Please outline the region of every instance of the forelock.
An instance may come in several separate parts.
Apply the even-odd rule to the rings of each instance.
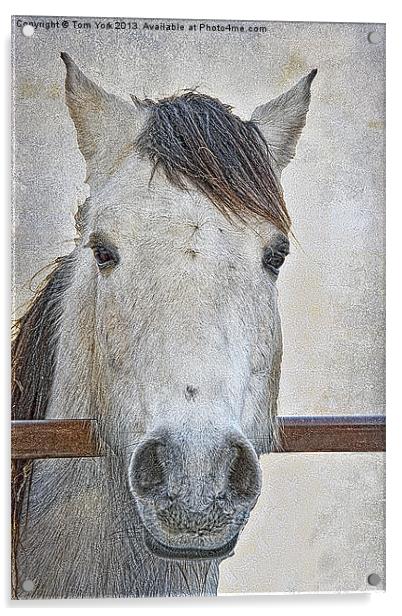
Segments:
[[[243,121],[234,114],[231,107],[214,98],[190,90],[181,95],[161,100],[155,103],[149,100],[135,103],[146,105],[149,115],[145,128],[137,139],[137,148],[140,154],[150,158],[154,170],[161,168],[170,182],[183,190],[188,186],[188,182],[208,197],[221,212],[230,217],[234,215],[244,220],[252,214],[270,222],[285,234],[289,233],[291,222],[285,204],[281,187],[274,170],[274,162],[267,143],[256,125],[251,121]]]

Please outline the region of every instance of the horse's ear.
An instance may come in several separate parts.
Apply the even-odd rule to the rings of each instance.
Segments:
[[[119,165],[133,150],[136,137],[145,121],[145,112],[140,110],[129,103],[105,91],[85,76],[68,54],[63,52],[61,56],[67,70],[65,84],[66,100],[70,114],[76,129],[79,148],[85,159],[87,167],[87,182],[92,186],[101,184],[116,171]]]
[[[314,69],[288,91],[267,103],[257,107],[251,116],[251,120],[257,124],[264,136],[270,149],[280,173],[295,155],[297,143],[305,124],[311,96],[310,91],[311,84],[318,70]]]

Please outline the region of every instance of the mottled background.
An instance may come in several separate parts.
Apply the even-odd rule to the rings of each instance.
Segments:
[[[14,312],[18,315],[45,271],[32,282],[31,278],[56,257],[72,250],[74,234],[73,213],[86,194],[84,162],[77,148],[75,133],[66,109],[63,91],[64,67],[59,57],[60,50],[69,52],[88,76],[110,91],[128,100],[128,93],[157,98],[192,86],[232,104],[239,115],[246,120],[256,106],[281,93],[314,67],[318,67],[307,124],[298,147],[296,158],[284,172],[283,183],[297,241],[279,279],[284,336],[284,354],[280,406],[281,414],[380,414],[384,412],[384,150],[385,26],[374,24],[231,22],[244,28],[266,26],[266,32],[225,33],[187,30],[180,32],[144,31],[143,20],[137,20],[138,30],[96,30],[95,21],[105,23],[115,20],[88,18],[76,20],[90,23],[92,28],[73,28],[73,18],[68,17],[69,27],[52,29],[37,29],[32,38],[25,38],[14,20],[14,269]],[[236,555],[222,564],[220,592],[366,590],[368,574],[378,572],[384,585],[383,456],[379,454],[282,454],[264,457],[264,491],[238,545]],[[51,18],[28,18],[23,20],[51,22]],[[371,31],[377,33],[376,43],[368,42]]]

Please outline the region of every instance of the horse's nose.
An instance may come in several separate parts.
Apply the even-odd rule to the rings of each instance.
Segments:
[[[184,505],[196,507],[204,500],[218,499],[222,502],[227,501],[236,506],[251,507],[259,496],[261,485],[261,473],[256,453],[250,443],[239,433],[227,435],[221,439],[220,445],[215,444],[206,445],[208,439],[203,438],[200,444],[196,439],[178,442],[172,435],[152,435],[139,446],[130,465],[130,480],[133,491],[141,498],[150,499],[175,497],[181,499]]]

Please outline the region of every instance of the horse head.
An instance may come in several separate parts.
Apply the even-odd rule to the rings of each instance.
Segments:
[[[278,273],[289,251],[290,219],[286,209],[280,181],[281,172],[295,154],[295,148],[305,122],[310,99],[310,86],[316,71],[311,72],[286,93],[256,109],[248,122],[238,118],[227,104],[193,91],[155,102],[134,97],[130,103],[108,93],[86,77],[67,54],[61,54],[67,68],[66,101],[76,129],[80,151],[85,158],[90,196],[77,214],[79,237],[74,253],[74,287],[86,293],[85,324],[93,332],[89,341],[92,386],[97,393],[96,411],[111,449],[119,458],[144,529],[145,543],[151,552],[165,559],[220,559],[230,554],[259,496],[261,482],[259,455],[271,451],[276,439],[275,420],[282,350],[277,284]]]

